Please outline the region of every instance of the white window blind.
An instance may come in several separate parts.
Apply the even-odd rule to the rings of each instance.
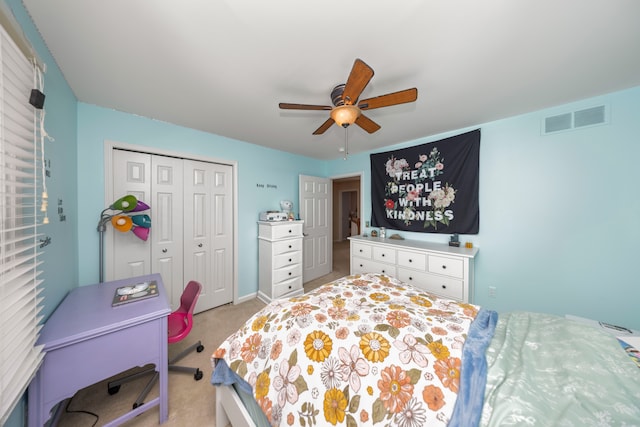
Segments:
[[[22,396],[38,368],[44,355],[36,343],[40,329],[41,317],[40,276],[38,255],[39,241],[37,224],[40,211],[38,200],[42,183],[38,172],[43,159],[37,143],[35,109],[29,102],[30,93],[34,86],[34,67],[25,57],[4,29],[0,27],[0,281],[0,425],[4,425],[15,406]]]

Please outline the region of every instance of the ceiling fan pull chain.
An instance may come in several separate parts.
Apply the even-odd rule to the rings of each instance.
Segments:
[[[344,156],[344,160],[347,160],[348,152],[348,127],[345,127],[345,137]]]

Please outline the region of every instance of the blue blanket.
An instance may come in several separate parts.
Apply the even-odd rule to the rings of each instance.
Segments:
[[[471,326],[463,348],[463,352],[459,392],[451,419],[448,425],[449,427],[466,426],[478,426],[480,419],[484,401],[484,397],[487,374],[487,364],[485,352],[490,343],[495,331],[498,315],[495,311],[488,310],[481,308]]]
[[[250,395],[253,395],[252,387],[243,379],[230,369],[226,362],[222,359],[216,359],[216,364],[211,377],[211,383],[214,385],[226,385],[231,386],[235,384],[238,387],[244,392]]]

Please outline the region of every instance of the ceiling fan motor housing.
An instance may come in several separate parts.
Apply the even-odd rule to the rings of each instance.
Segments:
[[[339,106],[344,105],[344,100],[342,96],[345,88],[345,84],[340,84],[336,86],[335,86],[331,93],[331,97],[333,105],[335,106]]]

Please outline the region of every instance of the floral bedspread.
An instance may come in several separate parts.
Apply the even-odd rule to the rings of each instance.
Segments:
[[[231,370],[250,385],[254,396],[271,425],[349,425],[446,426],[451,416],[459,388],[462,351],[467,332],[480,307],[438,297],[383,275],[368,274],[343,277],[302,296],[273,301],[249,320],[244,327],[232,335],[213,353],[212,360],[215,367],[222,359]]]

